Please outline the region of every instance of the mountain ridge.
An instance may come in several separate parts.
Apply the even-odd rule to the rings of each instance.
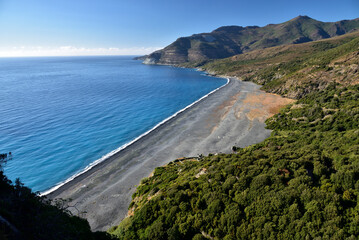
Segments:
[[[163,49],[154,52],[148,55],[137,58],[139,60],[144,60],[144,64],[153,64],[176,65],[187,63],[196,63],[200,65],[210,60],[226,58],[253,50],[288,44],[295,44],[324,39],[342,35],[359,29],[359,18],[334,22],[322,22],[306,16],[298,16],[284,23],[274,24],[269,24],[263,27],[255,26],[224,26],[216,29],[209,33],[202,33],[196,34],[186,37],[181,37]]]

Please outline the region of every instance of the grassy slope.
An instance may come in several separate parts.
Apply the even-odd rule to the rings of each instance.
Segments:
[[[355,239],[359,234],[359,143],[358,137],[359,132],[359,85],[355,85],[358,75],[350,70],[357,66],[358,32],[338,38],[312,43],[279,47],[256,51],[208,64],[205,68],[221,74],[234,75],[246,73],[245,78],[263,84],[266,90],[301,98],[296,104],[286,107],[281,113],[266,121],[268,126],[273,131],[271,137],[263,142],[240,150],[236,153],[204,157],[200,159],[177,161],[156,169],[153,176],[142,180],[133,197],[129,216],[117,227],[112,228],[110,232],[121,239],[315,239]],[[343,75],[334,82],[318,73],[335,70]],[[293,90],[293,82],[297,82],[295,88],[300,90]],[[296,77],[302,71],[301,77]]]
[[[311,91],[317,89],[322,89],[334,82],[350,85],[359,83],[359,31],[353,33],[331,39],[301,44],[280,46],[266,49],[253,51],[248,53],[221,60],[214,61],[207,64],[202,67],[205,71],[218,74],[224,74],[237,77],[243,80],[252,81],[262,85],[264,90],[280,94],[292,98],[299,98]]]

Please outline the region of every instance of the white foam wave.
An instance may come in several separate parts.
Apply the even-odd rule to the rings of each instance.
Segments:
[[[202,100],[206,98],[220,89],[224,87],[229,84],[231,78],[227,78],[227,83],[215,89],[189,105],[182,109],[176,112],[176,113],[165,119],[149,130],[139,136],[133,140],[110,152],[88,165],[86,168],[79,172],[75,174],[69,178],[53,187],[41,193],[40,192],[40,196],[45,196],[58,189],[67,183],[75,179],[75,178],[88,171],[97,165],[131,145],[143,137],[147,135],[168,121],[176,117],[177,115],[190,108]]]

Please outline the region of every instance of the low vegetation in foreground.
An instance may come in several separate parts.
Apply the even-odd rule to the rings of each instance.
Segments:
[[[101,240],[112,239],[109,234],[102,232],[92,232],[87,221],[71,214],[63,208],[61,204],[51,205],[50,202],[41,197],[37,193],[33,193],[30,189],[26,187],[17,179],[14,185],[4,174],[0,168],[0,239],[19,240],[53,240],[57,239],[76,240]]]
[[[236,153],[212,155],[198,159],[180,160],[172,162],[166,166],[155,169],[153,176],[143,179],[133,197],[128,217],[117,227],[111,228],[109,232],[121,239],[356,239],[359,235],[359,122],[359,85],[348,87],[337,87],[333,84],[325,90],[311,94],[284,109],[277,115],[267,120],[268,128],[273,130],[271,137],[261,143],[242,149],[238,149]]]

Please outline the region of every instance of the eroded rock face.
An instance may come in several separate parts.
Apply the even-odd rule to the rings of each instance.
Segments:
[[[349,32],[356,28],[359,28],[359,19],[341,21],[333,23],[329,22],[321,22],[306,16],[299,16],[291,20],[280,24],[270,24],[264,27],[251,26],[247,27],[233,26],[229,26],[221,27],[209,33],[196,34],[189,37],[182,37],[163,49],[137,59],[143,60],[147,64],[165,64],[176,65],[186,63],[199,63],[204,62],[210,59],[221,59],[257,49],[261,49],[286,44],[300,43],[313,41],[332,37],[344,34]]]
[[[149,65],[153,64],[156,64],[156,59],[152,58],[145,58],[143,62],[145,64],[151,64]]]

